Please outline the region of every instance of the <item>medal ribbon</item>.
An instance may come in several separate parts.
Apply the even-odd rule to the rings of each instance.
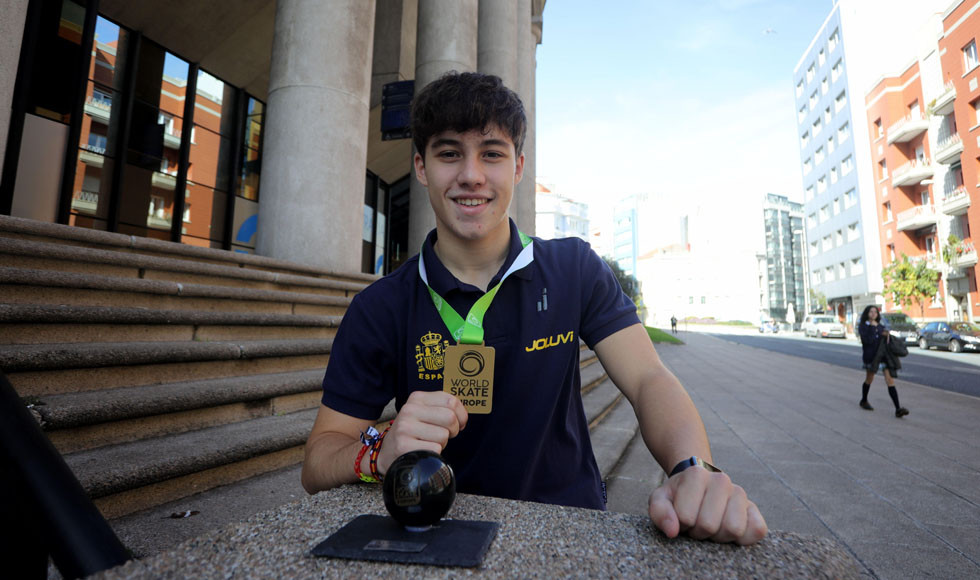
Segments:
[[[427,287],[433,302],[442,319],[456,342],[466,344],[482,344],[484,336],[483,321],[493,299],[504,281],[514,272],[523,268],[533,262],[533,244],[531,238],[518,230],[523,249],[495,287],[490,290],[480,297],[472,307],[464,320],[444,299],[429,286],[422,251],[419,254],[419,273],[420,277]]]

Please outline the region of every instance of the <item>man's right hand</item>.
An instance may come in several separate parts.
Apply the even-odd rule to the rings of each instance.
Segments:
[[[468,413],[459,398],[442,391],[416,391],[411,393],[399,412],[383,442],[378,457],[378,469],[381,474],[386,473],[390,464],[402,454],[418,450],[427,450],[440,454],[450,439],[456,436],[467,425]]]

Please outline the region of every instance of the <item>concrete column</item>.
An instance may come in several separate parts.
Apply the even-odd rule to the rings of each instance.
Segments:
[[[277,0],[261,178],[257,253],[341,272],[360,272],[362,245],[362,232],[375,0]]]
[[[518,84],[518,6],[521,0],[479,0],[478,65],[478,72],[495,75],[501,78],[505,86],[516,91]]]
[[[469,72],[476,70],[478,57],[477,46],[479,6],[477,0],[418,0],[418,25],[415,82],[415,94],[448,71]],[[416,179],[413,168],[411,175],[409,221],[409,252],[416,252],[428,232],[435,227],[435,219],[429,203],[426,189]]]
[[[535,179],[536,175],[535,160],[535,95],[536,47],[540,40],[541,29],[540,22],[532,23],[532,0],[518,0],[518,35],[517,40],[519,81],[517,90],[524,104],[528,122],[527,138],[524,145],[525,163],[523,180],[518,186],[511,208],[511,214],[520,229],[529,235],[535,235]]]
[[[12,100],[18,67],[20,52],[29,0],[3,0],[0,11],[3,16],[0,20],[0,167],[2,167],[7,141],[12,106]]]

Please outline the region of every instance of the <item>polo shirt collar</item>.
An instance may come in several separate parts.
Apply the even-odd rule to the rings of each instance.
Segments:
[[[445,296],[450,290],[470,291],[483,290],[469,284],[462,282],[455,278],[441,262],[434,251],[433,247],[437,239],[437,232],[434,228],[427,236],[422,247],[422,256],[424,260],[429,286],[440,295]],[[509,218],[510,237],[508,254],[504,262],[490,283],[490,288],[496,285],[516,259],[523,248],[517,227],[513,220]],[[526,280],[532,279],[533,275],[532,263],[510,275]]]

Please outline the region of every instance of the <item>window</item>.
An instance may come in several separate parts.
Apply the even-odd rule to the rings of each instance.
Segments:
[[[888,190],[887,186],[883,186],[882,189],[881,193],[881,197],[884,198],[888,196]]]
[[[835,99],[835,112],[839,112],[847,105],[846,93],[845,91],[841,91]]]
[[[830,181],[832,185],[838,181],[838,170],[836,166],[832,166],[830,172]]]
[[[813,80],[815,73],[815,64],[811,63],[806,73],[806,76],[807,82],[811,82]]]
[[[814,270],[811,274],[811,280],[813,285],[817,285],[821,283],[821,272],[818,270]]]
[[[854,206],[857,202],[856,189],[850,189],[845,193],[844,198],[844,207],[847,208]]]
[[[806,188],[805,196],[805,200],[808,201],[814,198],[814,188],[812,185]]]
[[[882,138],[884,133],[882,123],[880,117],[873,122],[874,130],[874,138],[877,139]]]
[[[924,238],[925,244],[925,250],[927,255],[931,256],[935,256],[935,238],[931,236],[927,236],[929,237]]]
[[[834,151],[835,147],[834,142],[832,134],[829,138],[828,136],[827,147],[828,153],[832,153]]]
[[[825,109],[824,116],[824,120],[829,124],[832,118],[831,108],[829,106]]]
[[[815,241],[810,243],[810,255],[813,256],[817,255],[819,252],[819,242]]]
[[[970,71],[978,65],[976,42],[975,40],[971,40],[962,50],[964,58],[964,74]]]
[[[895,249],[895,248],[894,244],[889,244],[888,246],[890,262],[894,262],[896,258]]]
[[[816,165],[817,164],[821,163],[823,161],[824,157],[824,151],[823,147],[819,147],[816,151],[814,157]]]
[[[832,242],[831,237],[832,236],[828,235],[822,238],[822,249],[823,251],[827,251],[831,249],[832,247]]]
[[[842,75],[843,69],[842,60],[839,59],[834,65],[831,72],[831,78],[835,83],[837,79]]]
[[[827,186],[827,182],[826,175],[819,177],[817,184],[817,194],[821,193],[825,191]]]
[[[830,216],[829,205],[825,205],[820,208],[820,219],[821,223],[827,221]]]
[[[849,122],[845,122],[838,130],[837,134],[838,136],[838,143],[841,144],[845,142],[849,137]]]
[[[837,231],[836,229],[836,234],[835,241],[837,246],[841,246],[845,243],[844,242],[843,230],[839,229]]]
[[[839,32],[836,28],[829,37],[828,42],[829,51],[833,52],[839,43],[840,37]]]
[[[818,54],[818,60],[819,66],[822,66],[826,61],[826,54],[824,49],[821,49]]]
[[[818,101],[818,95],[817,91],[815,91],[810,95],[809,100],[809,109],[812,111],[815,107]]]
[[[971,110],[971,114],[974,127],[980,124],[980,99],[976,99],[970,103]]]
[[[860,238],[860,234],[858,228],[858,222],[853,223],[848,225],[847,237],[847,241],[850,242],[854,241]]]
[[[804,162],[803,166],[803,170],[804,176],[808,175],[812,170],[813,166],[812,162],[810,158],[807,158]]]
[[[853,159],[850,155],[843,159],[841,163],[841,167],[842,175],[846,175],[853,170]]]
[[[862,274],[864,270],[863,267],[863,261],[861,257],[851,259],[851,276],[856,276]]]
[[[833,200],[832,207],[833,215],[838,215],[840,211],[840,198],[836,198]]]
[[[815,138],[821,131],[822,129],[822,122],[820,118],[817,118],[814,122],[812,126],[812,133]]]
[[[804,87],[804,80],[803,82],[802,78],[796,86],[796,97],[800,97],[802,95]]]
[[[798,123],[802,123],[806,116],[807,112],[807,107],[805,104],[799,109],[798,114]]]
[[[829,266],[825,268],[825,278],[827,282],[832,281],[836,279],[836,278],[833,266]]]
[[[827,93],[829,89],[829,85],[828,78],[824,77],[821,82],[821,94],[827,94]]]
[[[817,225],[816,214],[812,213],[807,216],[807,222],[808,228],[812,229],[813,228]]]
[[[879,163],[879,180],[883,180],[888,178],[888,171],[887,164],[886,160],[880,160]]]
[[[839,280],[840,279],[844,279],[846,276],[845,263],[841,261],[838,265],[837,272]]]
[[[931,201],[930,191],[926,190],[922,190],[920,194],[921,204],[925,206],[930,205]]]
[[[891,222],[893,218],[892,214],[891,205],[889,201],[884,204],[884,222]]]
[[[806,132],[802,135],[801,140],[801,148],[806,148],[809,142],[809,132]]]
[[[922,118],[921,112],[918,100],[916,100],[909,104],[909,114],[911,119],[917,119]]]

